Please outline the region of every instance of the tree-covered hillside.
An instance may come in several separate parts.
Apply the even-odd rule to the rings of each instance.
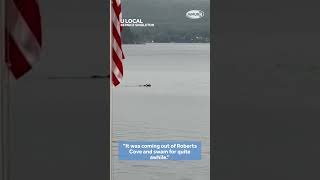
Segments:
[[[209,0],[122,0],[123,18],[128,19],[141,19],[145,23],[150,23],[155,24],[155,27],[125,27],[123,35],[125,43],[161,42],[209,42],[210,22],[210,4]],[[205,16],[200,19],[193,20],[186,17],[186,11],[193,10],[201,10],[205,12]]]

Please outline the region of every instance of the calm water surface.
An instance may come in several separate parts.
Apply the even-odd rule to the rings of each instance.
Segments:
[[[172,43],[166,44],[124,45],[126,57],[124,64],[125,73],[123,81],[120,87],[114,88],[112,94],[112,124],[113,144],[112,148],[113,160],[113,180],[120,180],[210,180],[209,171],[210,143],[209,115],[210,102],[209,98],[210,78],[210,59],[209,44],[179,44]],[[202,142],[202,160],[198,161],[119,161],[117,153],[118,148],[116,142],[120,140],[197,140]],[[147,88],[135,87],[136,85],[150,83],[153,87]]]

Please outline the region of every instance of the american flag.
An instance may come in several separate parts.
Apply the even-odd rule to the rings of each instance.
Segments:
[[[6,62],[9,68],[16,79],[20,78],[22,76],[32,68],[32,67],[39,59],[42,42],[41,24],[41,20],[39,8],[37,0],[5,0],[6,4],[6,33],[5,35],[6,39],[5,44],[6,58]]]
[[[122,14],[121,7],[121,1],[119,0],[112,0],[111,16],[112,22],[111,21],[112,31],[112,37],[111,41],[112,47],[112,60],[111,64],[112,76],[112,82],[114,86],[115,86],[119,85],[123,76],[123,66],[122,62],[124,58],[123,49],[122,51],[122,47],[121,30],[122,32],[121,21]]]

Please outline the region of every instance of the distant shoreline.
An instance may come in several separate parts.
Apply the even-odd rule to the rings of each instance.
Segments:
[[[154,44],[210,44],[210,42],[148,42],[146,43],[125,43],[122,45],[139,45]]]

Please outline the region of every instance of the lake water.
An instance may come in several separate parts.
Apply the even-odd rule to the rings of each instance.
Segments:
[[[113,180],[206,180],[210,180],[210,98],[210,44],[179,44],[171,43],[166,44],[127,45],[123,46],[126,57],[124,64],[125,73],[122,84],[118,87],[112,89],[112,159],[113,168],[112,172]],[[190,140],[202,142],[202,147],[201,160],[197,161],[122,161],[118,160],[118,146],[116,142],[120,140]],[[149,83],[153,86],[149,88],[135,86]]]

